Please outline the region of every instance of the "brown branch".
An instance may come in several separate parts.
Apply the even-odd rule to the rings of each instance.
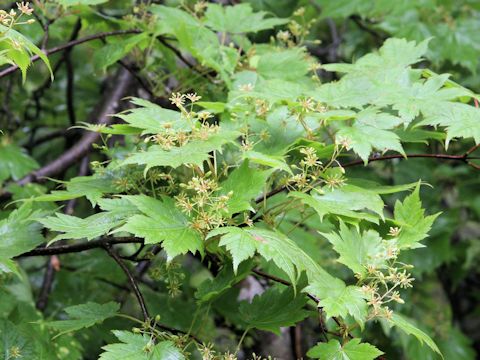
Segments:
[[[52,258],[49,258],[47,262],[46,270],[45,270],[41,288],[40,287],[40,292],[36,303],[36,307],[39,311],[44,312],[48,304],[48,301],[52,286],[55,276],[55,272],[56,270]]]
[[[71,52],[73,48],[71,47],[64,50],[64,55],[66,67],[66,78],[67,82],[66,91],[66,99],[67,111],[71,127],[76,123],[76,117],[74,103],[74,73],[75,71],[71,57]],[[75,25],[71,36],[70,41],[73,41],[77,39],[82,26],[81,19],[78,19]]]
[[[102,248],[107,245],[127,244],[132,243],[138,243],[142,244],[143,240],[138,238],[132,237],[122,237],[114,238],[110,237],[106,237],[98,240],[94,240],[80,243],[49,246],[42,246],[20,255],[16,258],[20,258],[36,256],[47,256],[81,252],[89,250],[98,248]]]
[[[400,154],[395,154],[393,155],[380,156],[374,157],[370,157],[368,160],[367,165],[373,162],[380,161],[395,159],[421,158],[426,158],[446,160],[450,160],[457,161],[466,162],[466,156],[464,155],[435,154],[407,154],[407,157]],[[356,160],[342,165],[342,167],[348,167],[360,165],[364,164],[364,161],[360,159],[361,160]]]
[[[100,39],[111,36],[115,36],[133,34],[138,34],[143,31],[136,29],[132,29],[130,30],[122,30],[107,32],[100,33],[91,35],[75,40],[69,42],[46,50],[44,51],[45,55],[50,55],[76,46],[87,42]],[[0,72],[0,78],[4,77],[14,72],[20,68],[15,65],[7,68]],[[37,55],[35,55],[30,58],[31,63],[38,61],[41,58]]]
[[[136,297],[141,309],[144,320],[147,322],[151,319],[144,299],[136,280],[132,274],[129,269],[116,252],[108,244],[103,246],[104,250],[111,256],[124,272],[128,279],[131,287]]]
[[[370,157],[367,162],[367,165],[373,162],[380,161],[390,160],[395,159],[402,159],[407,160],[410,158],[426,158],[444,160],[459,161],[465,163],[473,168],[480,169],[480,166],[479,166],[468,161],[470,159],[475,159],[477,158],[468,156],[480,146],[480,144],[471,149],[466,153],[462,155],[436,154],[408,154],[405,156],[398,154],[374,157]],[[283,185],[257,197],[255,201],[257,204],[277,194],[287,190],[287,186]],[[345,168],[348,167],[356,166],[364,164],[363,160],[359,159],[340,165]]]
[[[39,181],[43,177],[51,177],[61,173],[76,163],[90,151],[92,145],[100,138],[100,134],[95,132],[87,132],[78,142],[67,151],[50,163],[35,171],[18,181],[18,185],[24,185],[31,182]],[[109,82],[114,88],[108,91],[100,103],[92,112],[90,116],[93,119],[97,119],[96,124],[109,124],[112,120],[111,116],[115,111],[121,98],[125,95],[131,84],[132,77],[128,71],[124,69],[120,69],[114,79]]]

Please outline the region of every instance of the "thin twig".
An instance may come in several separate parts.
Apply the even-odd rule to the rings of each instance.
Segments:
[[[102,246],[121,268],[127,277],[134,293],[140,306],[145,323],[148,322],[150,318],[146,304],[143,296],[140,290],[136,280],[132,274],[129,269],[116,252],[108,245]]]
[[[95,34],[71,41],[67,43],[48,49],[44,51],[45,55],[50,55],[76,46],[90,41],[100,39],[111,36],[115,36],[133,34],[138,34],[142,32],[141,30],[137,29],[133,29],[129,30],[122,30],[106,32]],[[14,72],[20,68],[15,65],[7,68],[0,72],[0,78],[4,77]],[[41,56],[35,55],[30,58],[31,63],[38,61]]]
[[[39,181],[45,177],[51,177],[61,173],[77,162],[80,158],[84,157],[91,149],[91,145],[100,138],[100,134],[96,132],[87,132],[77,143],[52,162],[33,172],[17,182],[20,186],[32,182]],[[118,107],[118,103],[130,88],[132,77],[128,71],[124,69],[119,69],[115,78],[111,80],[113,87],[114,88],[107,92],[102,100],[95,109],[91,112],[91,118],[96,120],[99,125],[112,123],[112,115]]]
[[[42,286],[41,286],[39,295],[36,303],[36,307],[39,311],[44,312],[47,306],[48,301],[55,275],[55,268],[53,263],[52,258],[48,258],[47,265],[42,282]]]
[[[66,78],[67,82],[66,91],[66,99],[67,111],[71,127],[76,124],[76,118],[74,102],[74,84],[75,80],[74,71],[75,71],[71,57],[71,52],[73,48],[71,47],[64,50],[64,55],[66,67]],[[80,17],[76,23],[73,30],[70,41],[73,41],[77,39],[82,25]]]
[[[472,152],[476,150],[480,145],[478,145],[473,148],[469,150],[467,154],[460,155],[438,154],[407,154],[406,156],[399,154],[390,155],[374,157],[370,157],[367,162],[367,165],[373,162],[380,161],[390,160],[395,159],[402,159],[407,160],[410,158],[427,158],[443,160],[459,161],[467,164],[479,170],[480,168],[479,166],[468,161],[470,159],[474,159],[476,158],[467,156]],[[277,194],[287,190],[287,186],[281,186],[257,197],[255,201],[257,204]],[[356,166],[364,164],[363,160],[359,159],[340,165],[345,168],[348,167]]]
[[[102,248],[106,245],[113,245],[122,244],[137,243],[142,244],[143,240],[138,238],[132,237],[121,237],[115,238],[109,237],[105,237],[98,240],[94,240],[86,242],[77,243],[73,244],[68,244],[52,246],[44,247],[46,246],[39,247],[23,254],[19,255],[17,258],[31,257],[34,256],[45,256],[65,254],[72,253],[76,253],[98,248]]]

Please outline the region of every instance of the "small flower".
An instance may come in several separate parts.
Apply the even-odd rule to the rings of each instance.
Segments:
[[[350,139],[345,137],[340,137],[336,138],[336,143],[347,150],[350,150],[352,143]]]
[[[301,7],[297,9],[293,14],[295,16],[303,16],[305,13],[305,8],[303,7]]]
[[[206,111],[201,111],[203,112],[198,113],[198,119],[203,122],[204,122],[210,118],[214,117],[213,116],[210,112]]]
[[[300,105],[305,112],[309,112],[314,110],[314,104],[313,99],[309,98],[305,98],[307,99],[300,100]]]
[[[400,235],[401,229],[402,228],[396,227],[390,227],[389,230],[389,235],[393,237],[398,237],[399,233]]]
[[[398,303],[403,304],[406,302],[401,298],[399,293],[398,291],[394,291],[390,297],[391,299],[392,300]]]
[[[12,346],[9,350],[9,357],[10,359],[21,358],[22,356],[20,348],[17,346]]]
[[[253,90],[253,85],[250,83],[246,83],[248,84],[241,85],[239,86],[239,90],[245,92],[249,92]]]
[[[193,103],[199,101],[201,98],[201,96],[199,96],[195,93],[188,93],[190,94],[186,94],[185,97]]]
[[[207,3],[203,0],[196,2],[194,6],[194,11],[196,14],[200,14],[204,12],[204,11],[207,7]]]
[[[316,62],[312,62],[310,63],[309,64],[309,71],[314,72],[318,71],[321,67],[322,66],[318,63]]]
[[[171,97],[168,99],[170,100],[172,104],[176,105],[177,107],[181,107],[184,105],[185,101],[185,95],[180,93],[172,93]]]
[[[22,1],[21,3],[17,2],[16,4],[18,8],[21,12],[22,13],[27,15],[31,15],[32,14],[34,10],[30,8],[29,7],[29,2],[24,2]]]
[[[325,181],[328,188],[332,190],[336,188],[338,188],[344,185],[345,183],[345,179],[340,175],[334,175],[332,176],[328,176]]]
[[[385,307],[381,310],[383,310],[383,312],[382,316],[384,317],[388,320],[390,320],[391,319],[393,315],[393,311],[388,308],[389,307]]]
[[[291,35],[289,31],[279,31],[276,36],[278,40],[285,42],[285,43],[289,41],[291,37]]]
[[[316,153],[315,149],[312,147],[301,148],[300,152],[305,155],[305,156],[304,160],[300,161],[302,166],[311,167],[317,166],[323,164],[319,160]]]

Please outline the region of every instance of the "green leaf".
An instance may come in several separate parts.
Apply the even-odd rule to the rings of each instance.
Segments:
[[[188,218],[176,207],[173,199],[163,196],[161,201],[144,195],[139,195],[135,196],[124,196],[123,198],[131,202],[142,214],[131,216],[125,224],[114,232],[125,231],[145,239],[145,243],[149,244],[162,243],[162,246],[167,254],[169,260],[173,259],[175,256],[189,252],[195,253],[197,251],[203,254],[204,248],[202,238],[200,233],[189,226]]]
[[[68,7],[78,5],[96,5],[108,2],[110,0],[56,0],[59,4],[65,6],[63,7]]]
[[[350,314],[362,327],[366,319],[368,311],[368,307],[366,301],[365,302],[366,297],[361,288],[356,286],[346,286],[342,281],[337,281],[328,286],[328,290],[325,290],[325,285],[313,282],[303,290],[316,296],[320,299],[319,305],[326,313],[328,317],[345,317]]]
[[[91,203],[95,207],[104,194],[112,194],[117,192],[113,182],[114,178],[106,174],[102,176],[97,175],[74,177],[70,181],[63,183],[67,190],[55,190],[48,194],[38,196],[33,199],[33,201],[41,202],[62,201],[83,197],[85,196]]]
[[[223,268],[214,279],[208,279],[201,283],[194,296],[201,302],[208,302],[222,295],[226,291],[249,275],[253,266],[253,262],[243,262],[234,274],[234,272],[230,264],[225,265]]]
[[[271,28],[275,26],[284,24],[288,22],[288,19],[269,18],[265,19],[267,13],[262,11],[254,13],[250,5],[251,4],[241,4],[233,6],[224,6],[216,4],[209,4],[205,16],[205,24],[217,31],[233,33],[237,34],[242,33],[255,32]]]
[[[136,334],[126,331],[114,330],[113,333],[122,343],[110,344],[101,348],[105,351],[100,355],[99,360],[184,360],[185,358],[179,349],[175,347],[174,343],[171,341],[162,341],[156,344],[152,340],[150,337],[145,334]]]
[[[480,109],[466,104],[445,101],[441,102],[437,101],[428,103],[424,103],[421,110],[424,117],[424,119],[416,125],[418,126],[423,125],[442,126],[446,127],[447,136],[446,141],[447,147],[452,138],[473,138],[476,144],[480,143],[480,125],[478,121],[480,114]]]
[[[94,66],[98,69],[105,71],[107,68],[123,58],[128,54],[138,45],[143,41],[148,39],[149,35],[148,33],[140,33],[142,34],[135,35],[128,38],[113,42],[114,43],[109,43],[101,48],[95,52],[93,59]]]
[[[259,75],[266,79],[273,79],[278,80],[278,79],[295,81],[307,74],[308,70],[308,63],[305,58],[305,54],[303,50],[299,48],[294,48],[286,50],[267,52],[258,58],[257,71]]]
[[[441,353],[439,349],[433,340],[425,333],[421,330],[416,327],[411,323],[404,317],[394,312],[391,319],[389,319],[389,323],[396,326],[407,334],[415,336],[422,344],[424,343],[437,353],[441,355]]]
[[[90,240],[106,234],[112,229],[124,223],[125,219],[136,211],[131,207],[116,207],[111,211],[100,212],[83,219],[73,216],[61,213],[57,213],[53,216],[38,219],[39,222],[52,231],[63,232],[50,241],[50,243],[64,239],[84,239]],[[114,199],[118,202],[122,200]],[[110,202],[106,202],[106,204],[111,204]]]
[[[233,260],[233,267],[236,273],[240,263],[245,260],[254,256],[257,249],[255,239],[247,232],[240,228],[234,227],[221,227],[213,230],[209,233],[206,239],[219,235],[223,235],[220,241],[220,246],[225,246],[232,256]]]
[[[356,219],[366,220],[374,223],[378,223],[379,219],[383,219],[383,210],[384,204],[380,196],[373,191],[352,185],[346,185],[336,189],[330,190],[326,189],[323,195],[314,192],[310,195],[298,192],[293,192],[288,195],[300,199],[304,203],[310,206],[320,215],[321,222],[326,215],[332,215]],[[370,210],[370,212],[364,210]]]
[[[0,260],[12,258],[28,251],[34,248],[44,242],[44,239],[40,231],[42,227],[31,219],[35,216],[40,215],[38,212],[32,212],[31,205],[27,203],[22,205],[19,209],[12,211],[8,217],[0,221]]]
[[[262,192],[264,188],[271,171],[262,171],[249,167],[248,161],[244,161],[241,166],[234,170],[225,181],[220,184],[221,188],[219,193],[224,194],[228,194],[231,190],[232,194],[227,204],[229,214],[233,214],[247,210],[252,211],[251,201]]]
[[[354,228],[349,229],[344,223],[340,221],[340,233],[322,233],[333,246],[334,250],[340,255],[338,261],[348,267],[355,273],[364,276],[368,265],[374,265],[378,266],[379,257],[384,249],[383,240],[376,231],[370,230],[363,232],[361,235],[358,230]]]
[[[428,232],[439,213],[425,217],[419,195],[420,185],[419,183],[414,191],[404,199],[403,203],[397,200],[394,210],[394,218],[396,222],[401,228],[400,233],[397,240],[399,248],[413,248],[422,246],[419,242],[428,236]]]
[[[310,285],[315,286],[315,290],[320,297],[324,298],[334,290],[339,293],[338,288],[342,289],[346,286],[341,280],[333,277],[329,274],[321,267],[294,242],[285,235],[279,232],[255,227],[246,229],[237,227],[222,227],[213,230],[208,234],[207,239],[221,234],[219,245],[225,246],[232,256],[234,269],[236,271],[239,263],[247,259],[252,257],[257,253],[261,255],[265,260],[272,261],[282,270],[286,273],[293,285],[296,285],[297,280],[303,270],[306,272]]]
[[[65,308],[65,312],[69,315],[70,320],[51,321],[43,323],[45,325],[61,332],[55,336],[57,337],[70,332],[75,331],[83,328],[87,328],[103,322],[103,321],[116,315],[120,308],[119,304],[112,302],[101,304],[92,302],[88,302],[84,304],[72,306]]]
[[[356,338],[349,341],[342,345],[338,340],[334,339],[331,340],[327,343],[319,343],[308,351],[307,356],[324,360],[373,360],[384,353],[372,345],[367,343],[360,343],[360,339]]]
[[[176,37],[181,47],[192,54],[201,64],[209,67],[217,71],[229,86],[231,77],[239,60],[239,53],[234,49],[220,44],[219,40],[215,33],[201,24],[198,20],[184,11],[170,7],[158,5],[152,5],[150,9],[153,14],[159,18],[159,29],[161,33],[172,35]]]
[[[135,128],[141,129],[143,130],[142,134],[156,134],[164,132],[166,128],[165,126],[169,126],[173,129],[178,131],[181,130],[187,131],[191,130],[189,123],[183,118],[181,116],[180,112],[163,108],[146,100],[133,97],[130,102],[139,107],[128,110],[116,115],[117,116]]]
[[[2,41],[5,43],[11,42],[7,48],[7,52],[5,56],[13,61],[21,70],[24,83],[26,79],[26,71],[31,62],[30,58],[30,54],[36,55],[45,63],[50,73],[52,81],[53,79],[53,73],[48,58],[43,51],[36,46],[36,45],[23,35],[15,30],[0,24],[0,30],[2,37],[7,38],[9,41]],[[5,46],[1,46],[0,50],[4,47]]]
[[[240,305],[239,312],[242,319],[246,324],[248,328],[256,328],[261,330],[270,331],[280,336],[280,327],[292,326],[301,321],[309,315],[309,312],[303,309],[308,300],[306,296],[302,294],[295,295],[294,291],[291,287],[285,288],[282,290],[276,287],[271,287],[261,294],[254,297],[251,303],[243,302]]]
[[[369,156],[374,149],[384,152],[388,150],[394,150],[404,155],[405,154],[399,138],[394,132],[390,130],[402,123],[402,119],[385,113],[379,113],[377,109],[368,108],[357,114],[355,122],[352,126],[341,125],[339,130],[336,135],[336,139],[337,143],[348,142],[348,149],[351,149],[358,154],[365,164],[368,163]]]
[[[176,168],[182,165],[193,164],[201,166],[203,162],[209,158],[209,153],[213,151],[221,151],[222,147],[225,143],[232,142],[238,137],[239,133],[232,131],[224,131],[211,136],[206,140],[194,140],[181,147],[174,147],[169,150],[164,150],[161,146],[155,145],[149,147],[147,151],[135,153],[122,162],[121,165],[135,164],[146,165],[145,172],[153,167],[162,166],[168,166]]]
[[[21,356],[27,359],[32,359],[37,358],[38,354],[35,348],[35,344],[30,336],[16,326],[12,322],[5,319],[0,319],[0,355],[5,359],[15,359],[16,355],[14,351],[18,350]]]
[[[268,155],[258,152],[254,151],[248,151],[243,154],[244,159],[248,159],[253,162],[262,165],[277,169],[280,169],[288,173],[293,175],[292,171],[282,156],[278,156]]]
[[[29,156],[19,147],[13,144],[8,144],[6,145],[0,145],[0,183],[5,180],[11,178],[14,180],[18,180],[20,179],[32,171],[38,168],[38,163],[34,159]]]

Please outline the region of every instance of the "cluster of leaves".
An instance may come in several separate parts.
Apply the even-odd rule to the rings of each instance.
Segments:
[[[386,353],[388,357],[470,359],[475,356],[466,336],[447,319],[423,326],[425,316],[436,317],[431,308],[417,309],[418,297],[435,298],[427,283],[415,284],[445,261],[420,265],[421,258],[432,259],[437,253],[425,245],[429,232],[446,226],[436,212],[441,200],[426,215],[419,193],[433,175],[409,170],[409,155],[423,148],[453,150],[456,155],[429,153],[410,156],[445,159],[461,164],[462,174],[478,169],[471,144],[480,144],[479,95],[425,66],[432,55],[445,50],[423,38],[408,40],[415,31],[400,26],[403,13],[423,15],[424,8],[419,4],[355,1],[338,4],[316,1],[281,18],[271,14],[268,1],[225,6],[200,2],[178,6],[125,1],[113,6],[102,0],[37,1],[51,33],[62,39],[73,24],[88,25],[88,31],[111,31],[97,46],[93,62],[95,70],[104,74],[123,66],[139,84],[113,122],[76,123],[75,130],[99,133],[102,141],[90,155],[90,173],[69,174],[58,189],[53,180],[44,185],[26,183],[39,179],[27,177],[56,155],[55,143],[42,152],[33,145],[37,127],[5,126],[0,153],[0,179],[5,195],[17,200],[0,216],[0,351],[5,358],[60,359],[231,359],[252,357],[261,330],[283,336],[282,328],[300,325],[310,330],[308,358],[372,360]],[[360,15],[364,19],[385,16],[375,27],[395,36],[352,62],[321,64],[315,56],[315,22],[310,18],[318,3],[322,6],[322,17],[335,19]],[[43,53],[31,42],[24,42],[23,57],[12,55],[12,28],[2,34],[8,50],[0,55],[20,68],[24,78],[32,51],[49,64]],[[473,70],[478,64],[449,50],[440,57]],[[38,92],[34,92],[37,115],[45,111],[44,126],[54,128],[59,120],[41,108]],[[463,8],[456,21],[466,27],[475,22],[475,8]],[[393,159],[406,159],[405,163],[373,168],[361,165]],[[90,73],[86,53],[74,63],[81,75]],[[91,95],[81,103],[90,108],[97,96],[89,93],[90,84],[82,84],[81,91]],[[39,255],[50,255],[42,284],[37,270],[44,267]],[[431,19],[430,35],[446,31]],[[66,136],[65,151],[79,151],[71,142],[75,140]],[[59,91],[66,87],[67,99],[71,102],[71,87],[56,83]],[[47,106],[54,108],[63,100],[53,97]],[[26,128],[32,134],[28,140],[18,135]],[[336,81],[324,82],[324,74],[339,77]],[[254,292],[245,290],[250,282],[260,288]],[[72,61],[67,53],[58,63]],[[36,293],[47,306],[33,300]],[[458,35],[474,36],[458,29]],[[442,233],[448,243],[451,232]],[[444,178],[457,174],[452,169]],[[78,117],[85,110],[73,110]]]

